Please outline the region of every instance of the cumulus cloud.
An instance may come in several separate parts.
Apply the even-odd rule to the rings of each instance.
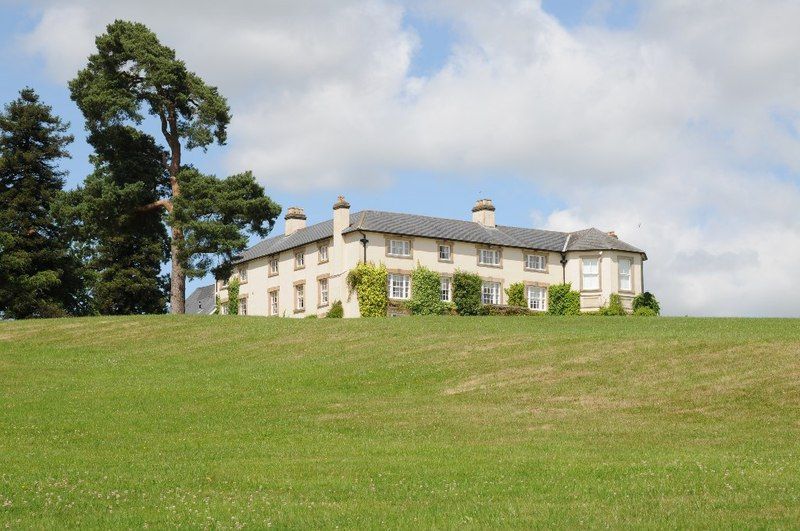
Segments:
[[[793,26],[800,17],[800,5],[792,0],[654,0],[640,3],[637,23],[628,29],[608,29],[596,15],[579,27],[567,29],[532,0],[492,0],[483,2],[358,0],[294,2],[195,2],[191,11],[153,0],[118,4],[96,0],[36,3],[42,14],[38,26],[21,40],[27,50],[41,55],[54,78],[65,80],[85,58],[88,42],[112,18],[132,18],[148,24],[184,57],[189,65],[230,97],[234,112],[227,163],[232,171],[252,167],[271,187],[325,189],[348,185],[391,186],[393,175],[406,170],[436,171],[451,178],[472,178],[485,173],[535,181],[537,188],[558,198],[567,208],[536,217],[549,228],[574,229],[592,225],[612,229],[648,250],[647,281],[672,314],[799,314],[800,286],[793,278],[800,262],[800,191],[796,174],[800,169],[800,63],[796,59],[800,36]],[[419,38],[404,17],[412,9],[416,15],[446,20],[458,37],[444,65],[423,78],[410,75],[410,66],[420,47]]]

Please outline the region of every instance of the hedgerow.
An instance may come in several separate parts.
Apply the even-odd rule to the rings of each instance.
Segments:
[[[388,273],[385,264],[376,265],[372,263],[360,263],[348,273],[347,283],[351,292],[356,291],[358,300],[361,317],[387,317],[388,295],[387,291],[388,281]]]

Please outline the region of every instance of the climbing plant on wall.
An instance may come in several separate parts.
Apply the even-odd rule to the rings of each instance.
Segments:
[[[348,273],[347,283],[351,293],[355,290],[358,300],[361,317],[383,317],[387,316],[388,298],[388,273],[385,264],[360,263]]]
[[[411,298],[407,305],[412,314],[417,315],[441,315],[445,313],[447,309],[447,304],[441,300],[441,279],[438,273],[432,271],[424,266],[418,265],[412,273],[411,278]]]

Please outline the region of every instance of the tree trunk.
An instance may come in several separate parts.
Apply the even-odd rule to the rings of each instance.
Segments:
[[[170,307],[172,314],[185,314],[185,273],[180,263],[179,256],[179,249],[184,240],[184,236],[181,228],[173,223],[171,245],[171,266]],[[171,200],[173,201],[180,196],[180,184],[177,178],[181,168],[181,148],[178,130],[177,119],[174,104],[169,104],[166,117],[162,113],[162,128],[170,147],[171,155],[168,170],[170,176],[171,192]]]
[[[178,243],[183,240],[183,232],[178,228],[173,226],[172,230],[171,253],[171,278],[170,301],[170,310],[172,314],[185,314],[185,274],[181,265],[178,259]]]

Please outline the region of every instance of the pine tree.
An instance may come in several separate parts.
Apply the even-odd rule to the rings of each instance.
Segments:
[[[167,308],[168,278],[161,274],[161,265],[169,259],[169,240],[161,211],[139,207],[157,200],[168,180],[161,162],[162,152],[150,136],[142,134],[134,128],[120,125],[108,127],[89,136],[89,142],[96,150],[91,159],[95,167],[82,186],[68,194],[69,212],[84,244],[88,268],[93,272],[92,292],[95,308],[101,314],[126,314],[163,313]]]
[[[74,138],[66,133],[69,126],[52,113],[52,108],[42,103],[33,89],[25,88],[20,93],[19,98],[8,104],[0,115],[0,227],[0,313],[6,318],[51,317],[86,313],[89,309],[86,295],[84,273],[79,256],[73,248],[66,229],[57,215],[64,182],[64,172],[58,169],[57,160],[70,156],[65,148]]]
[[[264,237],[271,229],[281,208],[266,196],[251,174],[245,173],[226,179],[224,184],[182,164],[182,149],[206,148],[213,143],[225,144],[230,117],[229,107],[216,88],[208,85],[175,56],[175,51],[161,44],[155,34],[142,24],[118,20],[108,26],[106,33],[96,38],[97,53],[90,56],[88,64],[70,83],[71,96],[84,114],[87,128],[92,135],[101,133],[107,128],[121,125],[140,126],[146,113],[156,117],[167,146],[162,162],[168,181],[156,200],[136,207],[141,211],[151,210],[164,213],[170,232],[171,275],[170,304],[172,313],[185,313],[185,280],[187,275],[200,275],[208,269],[214,259],[206,253],[216,254],[222,262],[216,272],[221,273],[230,267],[224,262],[244,248],[247,240],[241,231],[248,230]],[[209,195],[221,191],[229,194],[221,207]],[[198,198],[203,204],[192,204],[190,197]],[[185,186],[193,186],[192,194],[186,194]],[[189,212],[202,218],[188,218]],[[223,236],[214,242],[207,238]],[[230,232],[234,227],[239,236]]]

